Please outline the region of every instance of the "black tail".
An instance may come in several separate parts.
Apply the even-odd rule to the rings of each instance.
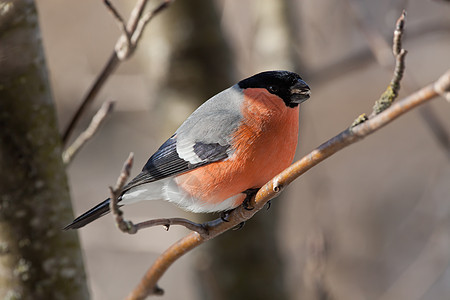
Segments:
[[[88,224],[106,214],[109,213],[110,209],[109,206],[110,200],[109,198],[107,199],[78,217],[73,221],[65,227],[63,228],[64,230],[73,229],[77,229],[82,227]]]

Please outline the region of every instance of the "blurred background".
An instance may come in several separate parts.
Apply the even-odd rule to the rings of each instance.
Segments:
[[[400,98],[438,78],[450,65],[450,5],[448,1],[414,0],[337,0],[242,0],[190,1],[178,0],[150,23],[135,55],[112,75],[90,110],[81,121],[74,136],[87,126],[96,111],[105,100],[116,100],[116,109],[95,137],[78,155],[68,169],[74,212],[78,215],[108,197],[108,186],[113,185],[129,152],[135,152],[134,176],[148,158],[197,106],[213,95],[244,78],[264,70],[285,69],[298,72],[312,88],[312,98],[302,105],[299,143],[297,159],[350,125],[360,113],[370,113],[374,102],[388,85],[392,75],[391,41],[396,21],[404,7],[408,14],[403,46],[408,52]],[[422,108],[414,110],[362,141],[340,152],[308,172],[289,186],[268,211],[261,211],[239,231],[231,231],[199,248],[177,261],[162,278],[159,285],[166,290],[163,299],[447,299],[450,292],[450,156],[449,148],[450,105],[442,99],[436,99]],[[106,62],[120,33],[115,21],[101,1],[68,1],[38,0],[37,4],[51,82],[61,130],[65,128],[84,95]],[[118,232],[111,218],[105,217],[80,230],[92,299],[123,299],[160,253],[188,232],[182,228],[151,228],[132,236]],[[185,217],[199,221],[211,219],[219,215],[193,216],[168,203],[150,202],[125,208],[125,216],[135,221],[164,217]],[[118,0],[113,2],[126,19],[135,2]]]

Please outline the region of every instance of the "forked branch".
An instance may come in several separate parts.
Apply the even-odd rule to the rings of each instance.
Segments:
[[[360,124],[345,130],[321,145],[285,170],[263,186],[256,195],[252,204],[255,208],[250,211],[245,209],[241,206],[232,211],[228,218],[228,222],[224,222],[220,219],[202,224],[208,231],[206,235],[198,232],[193,232],[180,240],[167,249],[153,264],[133,291],[128,295],[127,300],[145,299],[148,295],[161,295],[163,291],[156,285],[158,281],[169,267],[179,258],[186,253],[208,240],[212,239],[249,219],[257,212],[263,208],[267,202],[277,196],[281,190],[297,178],[327,158],[354,143],[361,140],[419,105],[450,91],[450,69],[435,82],[425,87],[403,99],[395,103],[390,107],[372,118]]]
[[[307,155],[293,164],[264,185],[258,192],[250,205],[255,209],[247,211],[242,205],[229,213],[226,223],[221,218],[202,224],[194,224],[194,231],[189,234],[168,248],[153,264],[127,299],[143,299],[150,295],[160,295],[164,292],[157,285],[158,281],[169,267],[181,256],[208,240],[212,239],[243,222],[247,221],[294,180],[327,158],[348,146],[366,137],[412,109],[440,95],[447,96],[450,91],[450,70],[433,83],[394,103],[392,101],[397,97],[399,85],[404,67],[404,56],[406,52],[401,47],[401,33],[394,38],[394,53],[397,62],[393,77],[389,87],[393,89],[389,96],[389,105],[385,106],[371,114],[370,119],[365,116],[361,117],[348,128],[319,146]],[[144,222],[140,224],[159,225],[170,225],[167,219]],[[402,31],[404,24],[404,13],[397,23],[397,30]],[[200,226],[201,230],[196,230],[196,226]],[[184,224],[179,224],[188,227]]]
[[[168,231],[170,226],[175,225],[180,225],[185,227],[190,230],[195,231],[203,235],[208,235],[208,229],[203,224],[199,224],[183,218],[166,218],[150,220],[135,224],[131,221],[124,219],[122,210],[121,212],[118,202],[124,187],[129,177],[133,162],[134,154],[130,153],[128,158],[125,162],[119,177],[114,188],[110,187],[110,210],[115,219],[117,227],[123,232],[131,234],[135,234],[140,230],[146,228],[158,226],[164,226]]]
[[[63,145],[67,145],[70,137],[75,127],[86,110],[91,104],[109,77],[115,70],[121,62],[129,58],[134,52],[138,45],[143,32],[147,23],[171,4],[175,0],[164,0],[155,8],[144,14],[145,8],[149,0],[138,0],[134,8],[131,13],[127,25],[118,11],[108,0],[104,0],[105,5],[119,25],[122,33],[115,45],[115,49],[101,72],[94,82],[94,83],[87,93],[65,130],[62,137]]]

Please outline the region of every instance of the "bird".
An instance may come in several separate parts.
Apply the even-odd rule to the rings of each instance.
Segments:
[[[148,160],[140,173],[124,187],[118,201],[121,206],[145,200],[166,200],[175,204],[185,210],[199,213],[222,212],[230,211],[244,203],[252,196],[267,182],[290,165],[293,161],[298,141],[299,121],[299,104],[310,98],[310,87],[298,74],[288,71],[279,70],[262,72],[242,80],[212,97],[197,108]],[[64,229],[78,229],[108,213],[110,197],[72,221]]]

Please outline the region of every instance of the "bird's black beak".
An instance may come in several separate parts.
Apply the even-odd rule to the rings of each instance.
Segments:
[[[291,102],[294,103],[299,104],[305,101],[310,98],[310,87],[303,80],[299,79],[290,89],[291,98]]]

